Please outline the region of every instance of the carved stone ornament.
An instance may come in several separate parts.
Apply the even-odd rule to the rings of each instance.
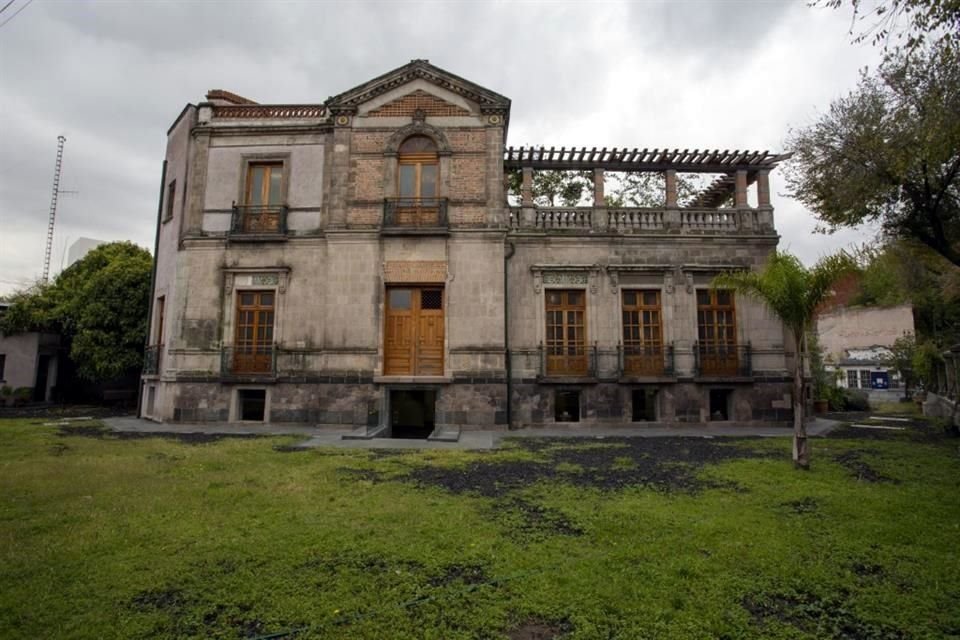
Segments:
[[[594,295],[598,293],[599,289],[600,273],[599,269],[591,269],[588,275],[590,293]]]
[[[664,282],[665,292],[668,294],[673,294],[675,291],[674,272],[667,272],[664,276]]]
[[[279,275],[275,273],[268,273],[266,274],[253,274],[252,279],[252,286],[278,286],[280,283]]]
[[[224,287],[226,293],[231,293],[233,288],[234,282],[234,274],[230,272],[225,274],[225,283]]]
[[[439,155],[449,155],[451,152],[451,147],[444,133],[439,129],[422,121],[416,121],[397,130],[389,139],[386,144],[385,155],[391,156],[398,154],[400,145],[409,137],[416,135],[424,135],[432,139],[436,143]]]
[[[539,271],[534,271],[534,292],[538,294],[541,292],[543,283],[543,273]]]
[[[588,285],[588,274],[585,272],[557,272],[545,271],[542,275],[542,279],[543,285]]]
[[[421,123],[425,122],[426,116],[426,112],[422,109],[419,108],[414,110],[413,117],[413,121],[416,123]]]
[[[607,273],[610,285],[610,292],[616,294],[619,286],[619,272],[615,270],[608,270]]]
[[[686,289],[686,293],[694,293],[693,273],[685,273]]]

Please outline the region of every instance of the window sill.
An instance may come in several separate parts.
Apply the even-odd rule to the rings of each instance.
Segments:
[[[665,375],[644,376],[640,375],[635,376],[625,375],[618,378],[617,382],[621,384],[642,384],[665,383],[677,383],[677,376]]]
[[[558,385],[583,384],[597,384],[599,381],[597,377],[591,376],[538,376],[536,380],[540,384],[554,384]]]
[[[392,375],[386,375],[382,376],[373,376],[373,382],[377,384],[449,384],[453,382],[453,378],[449,376],[424,376]]]

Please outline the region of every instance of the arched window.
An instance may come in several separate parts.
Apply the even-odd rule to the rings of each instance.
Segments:
[[[431,138],[421,135],[415,135],[406,139],[399,147],[398,180],[398,194],[399,198],[424,199],[434,199],[438,197],[439,158],[436,144]]]

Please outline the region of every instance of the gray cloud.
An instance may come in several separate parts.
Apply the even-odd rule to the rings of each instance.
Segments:
[[[199,101],[208,89],[221,87],[264,102],[319,102],[415,58],[423,58],[513,99],[510,142],[566,145],[703,147],[779,149],[789,124],[802,124],[855,82],[857,69],[877,59],[874,50],[847,44],[847,15],[810,9],[801,2],[690,1],[654,3],[498,2],[300,2],[34,2],[0,32],[0,293],[40,275],[57,134],[67,134],[63,184],[81,193],[61,199],[53,263],[55,268],[68,238],[128,239],[152,247],[159,176],[167,128],[185,103]],[[813,220],[797,204],[778,197],[777,222],[785,244],[807,261],[864,234],[812,237]]]

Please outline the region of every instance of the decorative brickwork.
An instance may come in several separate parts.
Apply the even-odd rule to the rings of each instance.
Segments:
[[[451,192],[450,197],[454,199],[461,199],[478,200],[486,198],[486,181],[485,158],[481,157],[453,157],[451,164]]]
[[[486,138],[485,129],[479,128],[471,130],[447,130],[446,134],[453,152],[481,152],[485,150]]]
[[[354,158],[354,188],[355,198],[359,200],[381,200],[385,197],[383,184],[384,172],[384,161],[382,157]]]
[[[383,153],[391,136],[394,131],[370,131],[354,130],[352,138],[352,151],[355,153]]]
[[[447,102],[422,90],[417,90],[398,99],[384,105],[367,114],[371,117],[412,117],[417,110],[422,111],[425,116],[469,116],[470,112],[458,106]]]
[[[422,283],[445,282],[447,278],[447,264],[443,261],[387,261],[384,265],[384,281],[399,283]]]
[[[451,207],[449,215],[451,223],[455,225],[475,225],[484,224],[487,220],[487,210],[483,207],[471,207],[458,206]]]

